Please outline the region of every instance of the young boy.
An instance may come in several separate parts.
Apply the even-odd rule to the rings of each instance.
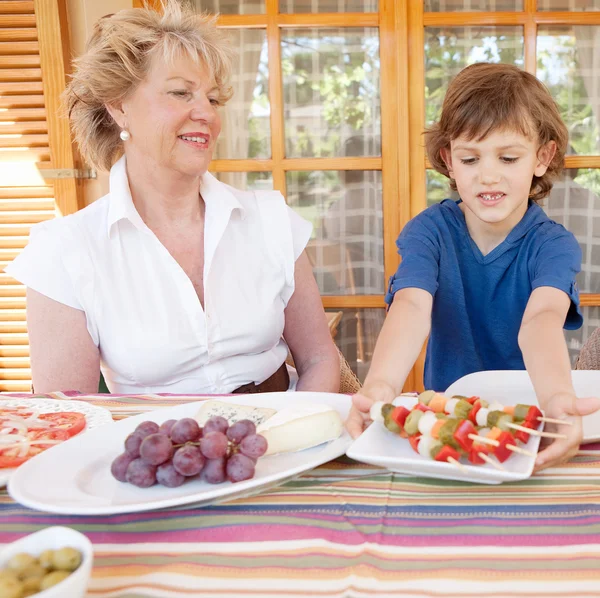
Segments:
[[[425,210],[406,225],[396,242],[403,261],[392,278],[386,300],[390,308],[362,391],[353,397],[353,408],[347,424],[352,436],[358,436],[374,401],[389,401],[398,396],[428,334],[424,387],[443,392],[452,382],[469,373],[482,370],[527,369],[545,415],[573,422],[560,428],[569,438],[556,441],[537,456],[536,468],[548,467],[574,456],[582,437],[581,416],[600,408],[599,399],[576,399],[571,379],[570,364],[563,329],[578,329],[582,323],[575,277],[580,269],[581,251],[573,235],[547,217],[538,202],[547,196],[561,168],[568,140],[568,132],[547,89],[535,77],[511,65],[476,64],[462,70],[449,86],[439,122],[426,133],[426,146],[432,167],[450,178],[452,188],[458,190],[460,201],[446,200]]]

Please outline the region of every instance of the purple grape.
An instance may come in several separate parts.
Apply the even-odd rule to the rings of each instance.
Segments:
[[[148,421],[144,421],[137,426],[135,432],[142,436],[144,439],[147,435],[158,433],[160,427],[154,422]]]
[[[219,432],[225,434],[229,426],[229,425],[226,419],[220,416],[212,416],[205,424],[203,430],[204,435],[210,432]]]
[[[226,469],[227,478],[234,483],[250,479],[254,477],[255,469],[255,463],[248,457],[240,453],[236,453],[229,458],[227,462]]]
[[[140,488],[146,488],[156,484],[156,467],[146,462],[140,458],[132,460],[126,471],[126,481]]]
[[[138,458],[140,455],[140,446],[143,440],[144,440],[144,436],[136,432],[129,434],[124,443],[125,452],[130,455],[134,458]]]
[[[173,452],[173,446],[171,441],[167,435],[156,433],[158,434],[151,434],[144,439],[140,447],[140,457],[146,462],[151,465],[159,465],[171,459]]]
[[[115,479],[121,482],[126,482],[127,478],[126,476],[128,467],[130,463],[134,460],[134,457],[126,453],[123,453],[114,459],[111,465],[111,473]]]
[[[226,435],[220,432],[210,432],[204,435],[200,440],[200,449],[203,455],[208,459],[214,459],[223,457],[227,454],[228,442]]]
[[[180,474],[188,477],[198,475],[205,465],[205,459],[200,450],[197,446],[187,444],[175,451],[172,462],[175,469]]]
[[[172,461],[169,461],[159,466],[156,471],[156,481],[166,487],[172,488],[180,486],[184,483],[185,477],[175,469]]]
[[[239,447],[240,452],[246,456],[251,458],[256,459],[264,455],[268,447],[268,443],[265,437],[257,433],[245,437],[240,444]]]
[[[171,428],[170,434],[173,444],[183,444],[189,441],[195,441],[199,438],[201,431],[197,421],[191,418],[184,418],[177,421]]]
[[[206,460],[205,465],[202,471],[201,476],[202,479],[211,484],[219,484],[227,480],[226,471],[226,457],[222,457],[215,459],[210,459]]]
[[[162,434],[170,435],[171,430],[173,426],[176,422],[178,420],[172,419],[171,419],[162,423],[159,428],[159,433],[164,433]]]
[[[228,439],[234,443],[239,444],[247,435],[255,434],[256,430],[255,424],[249,420],[245,419],[239,421],[235,423],[227,429],[226,434]]]

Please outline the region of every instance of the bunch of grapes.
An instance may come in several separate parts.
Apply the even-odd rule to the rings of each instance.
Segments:
[[[167,487],[179,487],[188,478],[198,476],[208,483],[217,484],[226,481],[237,482],[253,478],[257,459],[265,454],[268,446],[266,438],[256,433],[255,424],[249,420],[240,420],[230,426],[225,418],[216,415],[207,421],[202,429],[193,418],[166,421],[160,425],[150,421],[143,421],[124,441],[125,452],[117,457],[111,465],[111,473],[118,481],[127,482],[142,488],[150,487],[157,482]]]

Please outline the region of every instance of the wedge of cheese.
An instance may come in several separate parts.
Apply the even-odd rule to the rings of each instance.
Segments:
[[[257,407],[245,405],[239,405],[216,400],[210,400],[203,403],[195,418],[198,423],[201,427],[213,416],[220,416],[225,418],[228,422],[231,425],[243,419],[247,419],[255,423],[257,426],[266,421],[277,412],[275,409]]]
[[[338,438],[342,433],[344,428],[342,419],[337,411],[326,405],[311,403],[305,403],[284,408],[258,426],[257,431],[267,439],[268,443],[267,455],[304,450]]]

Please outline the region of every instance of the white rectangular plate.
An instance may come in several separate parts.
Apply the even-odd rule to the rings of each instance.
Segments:
[[[19,398],[21,399],[0,398],[0,408],[9,408],[26,407],[33,411],[37,411],[38,413],[75,412],[83,413],[86,418],[86,430],[92,429],[101,425],[109,424],[113,423],[112,417],[110,411],[102,407],[94,405],[78,400],[60,400],[40,398]],[[4,487],[17,468],[0,468],[0,487]]]
[[[344,454],[351,441],[346,431],[336,440],[302,451],[264,457],[258,460],[255,478],[234,484],[228,482],[212,485],[196,478],[188,480],[179,488],[168,488],[158,485],[143,489],[119,482],[110,475],[110,464],[123,450],[124,439],[143,421],[150,420],[160,424],[167,420],[195,416],[203,402],[196,402],[161,409],[122,420],[112,425],[108,433],[101,429],[91,430],[37,456],[17,469],[9,481],[8,490],[13,499],[30,508],[61,514],[82,515],[101,515],[144,511],[193,503],[199,507],[254,494],[283,482]],[[222,397],[218,400],[241,404],[279,409],[303,402],[326,404],[337,410],[344,421],[347,417],[351,402],[349,396],[326,393],[298,392],[291,393],[282,392]]]
[[[524,369],[515,371],[493,371],[477,372],[463,377],[452,384],[448,389],[446,394],[478,395],[486,398],[489,396],[493,400],[504,398],[512,403],[535,403],[536,399],[532,383],[528,374]],[[572,370],[572,378],[575,391],[578,397],[600,397],[600,371],[590,370]],[[583,443],[588,443],[600,441],[600,411],[583,417]]]
[[[348,449],[347,454],[352,459],[380,466],[390,470],[412,476],[459,480],[469,482],[492,484],[527,479],[533,471],[534,458],[515,453],[502,464],[504,471],[499,471],[491,465],[473,465],[461,461],[462,469],[450,463],[440,462],[425,458],[414,451],[408,440],[387,430],[381,422],[374,422],[365,431]],[[527,444],[521,446],[536,454],[539,446],[539,437],[531,436]],[[401,404],[410,409],[416,402],[416,398],[403,396],[394,400],[394,404]],[[516,403],[513,397],[509,400],[496,396],[492,398],[506,405]],[[519,400],[520,403],[537,404],[534,400]],[[485,393],[476,393],[483,398],[489,400]]]

